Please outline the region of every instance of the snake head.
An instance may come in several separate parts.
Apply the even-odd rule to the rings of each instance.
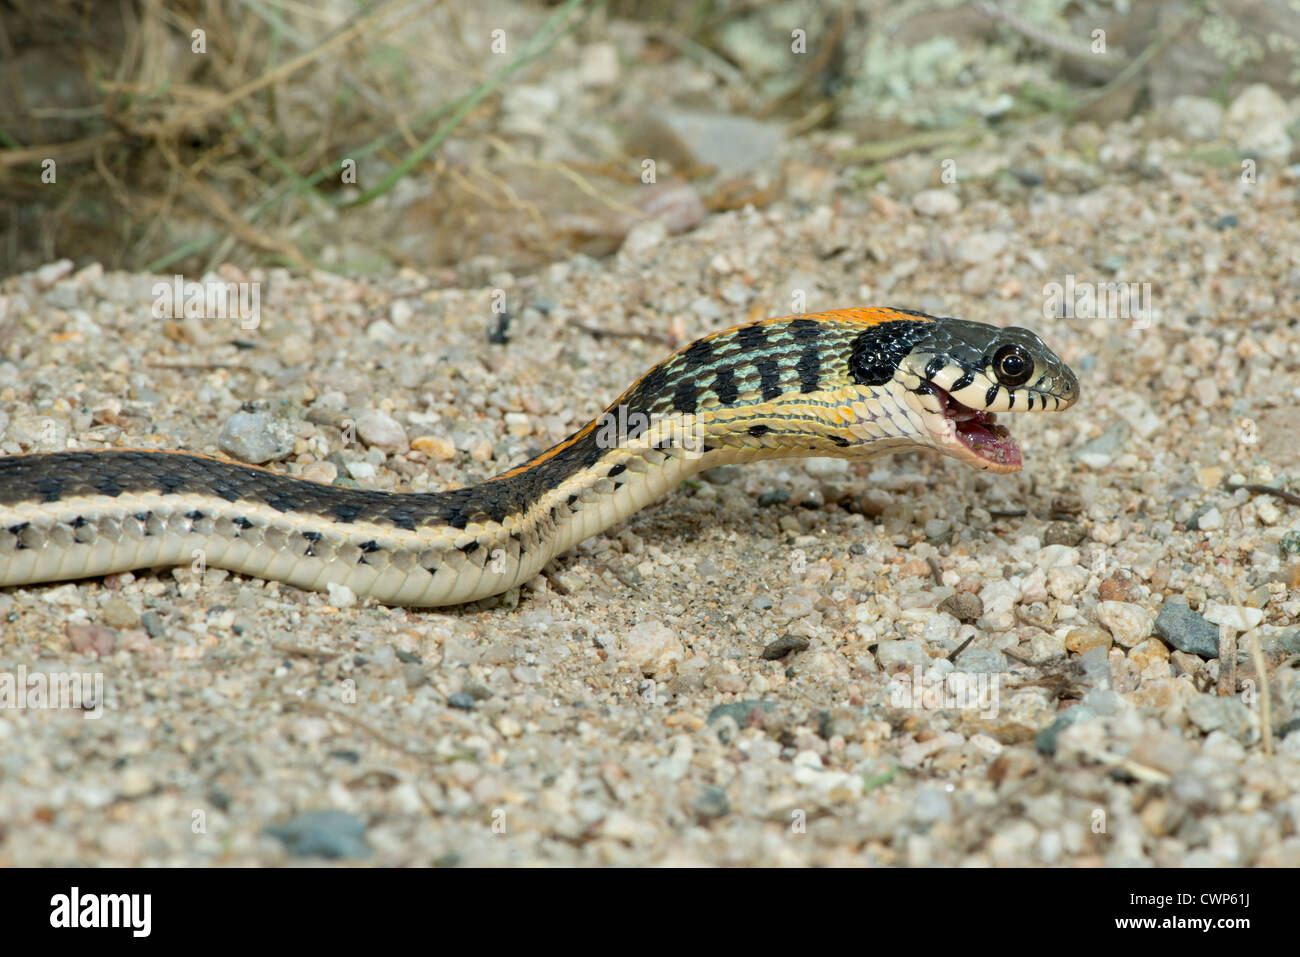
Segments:
[[[997,412],[1061,411],[1078,400],[1079,386],[1074,372],[1031,331],[1020,327],[999,328],[985,324],[949,318],[936,319],[916,314],[919,320],[883,323],[856,339],[850,367],[859,383],[892,389],[920,424],[917,444],[934,449],[986,471],[1004,473],[1021,469],[1022,452],[1006,427],[997,422]]]

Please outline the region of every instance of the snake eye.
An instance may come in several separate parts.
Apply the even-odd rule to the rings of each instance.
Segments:
[[[999,349],[993,358],[993,367],[1000,383],[1011,388],[1022,385],[1029,380],[1033,373],[1034,367],[1033,359],[1025,348],[1017,344],[1008,344]]]

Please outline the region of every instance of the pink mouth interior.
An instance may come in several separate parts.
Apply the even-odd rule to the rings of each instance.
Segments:
[[[944,390],[931,383],[931,390],[939,398],[941,414],[954,423],[958,439],[973,453],[982,459],[996,465],[1018,468],[1023,464],[1021,450],[1005,427],[997,424],[995,413],[974,410],[962,404]]]

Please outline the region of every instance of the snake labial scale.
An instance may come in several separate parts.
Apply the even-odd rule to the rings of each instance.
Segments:
[[[1076,376],[1034,333],[1020,327],[1003,328],[893,308],[859,308],[771,319],[734,327],[701,338],[652,367],[590,424],[535,458],[473,487],[430,493],[379,492],[311,482],[259,468],[192,453],[121,449],[0,456],[0,587],[67,580],[150,567],[189,564],[197,553],[210,566],[319,591],[338,584],[390,604],[439,607],[502,593],[534,576],[558,553],[628,517],[696,472],[722,464],[798,456],[866,458],[897,450],[931,448],[986,471],[1005,473],[1021,468],[1020,449],[996,418],[997,412],[1056,412],[1069,407],[1079,396]]]

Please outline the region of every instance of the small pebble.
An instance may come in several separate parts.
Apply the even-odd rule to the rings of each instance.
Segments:
[[[943,612],[964,623],[972,623],[984,614],[984,606],[979,596],[971,592],[958,592],[939,602],[938,611]]]
[[[422,436],[412,440],[410,444],[412,448],[425,454],[435,461],[449,461],[455,458],[457,454],[456,446],[451,440],[440,436]]]
[[[1086,538],[1086,531],[1082,526],[1067,522],[1057,522],[1050,523],[1044,534],[1043,541],[1045,546],[1056,545],[1077,546]]]
[[[684,658],[685,650],[681,642],[671,629],[659,622],[643,622],[632,628],[619,644],[619,649],[641,673],[648,677],[670,673],[675,664]]]
[[[730,803],[725,791],[718,787],[706,786],[701,791],[699,795],[691,804],[692,812],[702,824],[728,815],[731,811]]]
[[[1215,531],[1223,528],[1223,515],[1216,506],[1209,506],[1203,511],[1198,512],[1188,524],[1189,529],[1205,531]]]
[[[236,412],[227,419],[218,437],[218,443],[221,449],[237,459],[253,464],[263,464],[270,461],[282,459],[292,454],[294,447],[293,433],[289,425],[266,412]]]
[[[1107,649],[1111,647],[1113,640],[1110,632],[1104,629],[1095,627],[1079,627],[1068,630],[1065,639],[1066,650],[1077,654],[1081,654],[1091,648],[1098,647]]]
[[[937,217],[945,217],[955,214],[961,207],[961,202],[955,193],[948,189],[922,190],[913,197],[912,204],[915,211],[924,216]]]
[[[339,810],[323,810],[301,813],[283,824],[265,827],[265,833],[280,840],[294,857],[320,856],[329,859],[364,859],[370,855],[370,849],[365,840],[366,828],[363,822],[353,814]]]
[[[105,624],[113,628],[123,629],[134,628],[140,625],[140,616],[125,600],[114,598],[104,602],[101,610],[103,618]]]
[[[356,419],[357,436],[367,445],[389,451],[404,451],[409,445],[405,429],[395,420],[385,412],[378,410],[368,410]]]
[[[74,624],[67,625],[67,637],[73,650],[82,654],[92,654],[98,657],[106,657],[113,652],[117,637],[115,631],[111,628],[100,625]]]
[[[1116,643],[1125,648],[1131,648],[1146,638],[1152,631],[1152,620],[1148,612],[1140,606],[1129,602],[1113,601],[1101,601],[1097,607],[1098,621],[1110,632]]]
[[[1211,600],[1206,603],[1204,617],[1206,621],[1216,625],[1225,625],[1240,633],[1250,631],[1259,625],[1263,618],[1263,613],[1261,609],[1245,606],[1224,604]]]
[[[779,660],[792,653],[803,651],[809,647],[808,639],[792,634],[785,634],[768,644],[761,653],[761,657],[765,660]]]
[[[1035,747],[1043,754],[1052,755],[1056,753],[1059,736],[1065,729],[1077,724],[1095,719],[1097,715],[1092,709],[1085,705],[1079,704],[1060,712],[1050,726],[1042,731],[1035,739]]]

